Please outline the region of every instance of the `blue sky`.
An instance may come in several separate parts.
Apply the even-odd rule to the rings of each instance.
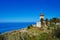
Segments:
[[[45,18],[49,18],[49,19],[53,17],[57,17],[60,18],[60,0],[0,0],[0,22],[34,22],[39,21],[39,16],[41,12],[43,12],[45,16]]]

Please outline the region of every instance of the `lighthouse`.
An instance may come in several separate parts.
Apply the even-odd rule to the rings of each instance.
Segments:
[[[44,14],[42,12],[40,15],[40,20],[43,19],[44,19]]]
[[[42,24],[41,26],[41,21],[38,21],[36,24],[37,27],[41,28]],[[40,20],[43,19],[44,21],[44,14],[42,13],[40,13]]]

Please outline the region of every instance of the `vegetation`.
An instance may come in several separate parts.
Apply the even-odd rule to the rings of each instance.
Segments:
[[[44,19],[39,20],[41,21],[41,25],[44,26],[44,21],[43,23]]]
[[[1,35],[0,36],[0,40],[60,40],[60,28],[58,28],[54,30],[47,30],[49,29],[41,31],[39,28],[35,27],[33,28],[31,28],[27,30],[28,29],[23,29],[27,31],[17,30],[11,32],[5,33]],[[55,36],[55,37],[54,38],[54,36]]]
[[[56,18],[53,18],[50,20],[47,19],[45,20],[48,28],[45,29],[41,28],[34,27],[31,25],[28,26],[28,27],[21,30],[16,30],[2,34],[0,34],[0,40],[60,40],[60,26],[56,26],[56,22],[59,22],[60,20],[60,19]],[[42,24],[43,26],[43,19],[41,19]],[[50,22],[50,25],[47,23]],[[44,27],[45,27],[45,26],[44,25]]]
[[[56,22],[60,22],[60,19],[55,17],[51,19],[50,18],[50,22],[54,22],[56,25]]]
[[[27,27],[29,29],[34,26],[32,25],[30,25]]]
[[[48,27],[48,22],[49,22],[47,18],[46,18],[45,22],[46,20],[46,24]]]
[[[58,25],[57,29],[54,29],[53,34],[53,36],[57,37],[55,38],[60,38],[60,27]]]

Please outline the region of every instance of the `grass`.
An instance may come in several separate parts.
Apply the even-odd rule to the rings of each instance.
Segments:
[[[20,30],[16,30],[9,32],[3,34],[4,38],[2,39],[7,40],[60,40],[59,38],[53,38],[52,35],[52,30],[51,29],[53,28],[51,27],[50,31],[49,29],[48,31],[47,27],[42,28],[32,27],[28,28],[25,28]],[[43,28],[47,28],[45,29]]]

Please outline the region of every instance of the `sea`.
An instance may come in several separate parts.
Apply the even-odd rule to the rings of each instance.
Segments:
[[[34,22],[11,22],[7,23],[0,23],[0,33],[8,32],[9,31],[21,29],[27,27],[32,24],[37,24]]]

